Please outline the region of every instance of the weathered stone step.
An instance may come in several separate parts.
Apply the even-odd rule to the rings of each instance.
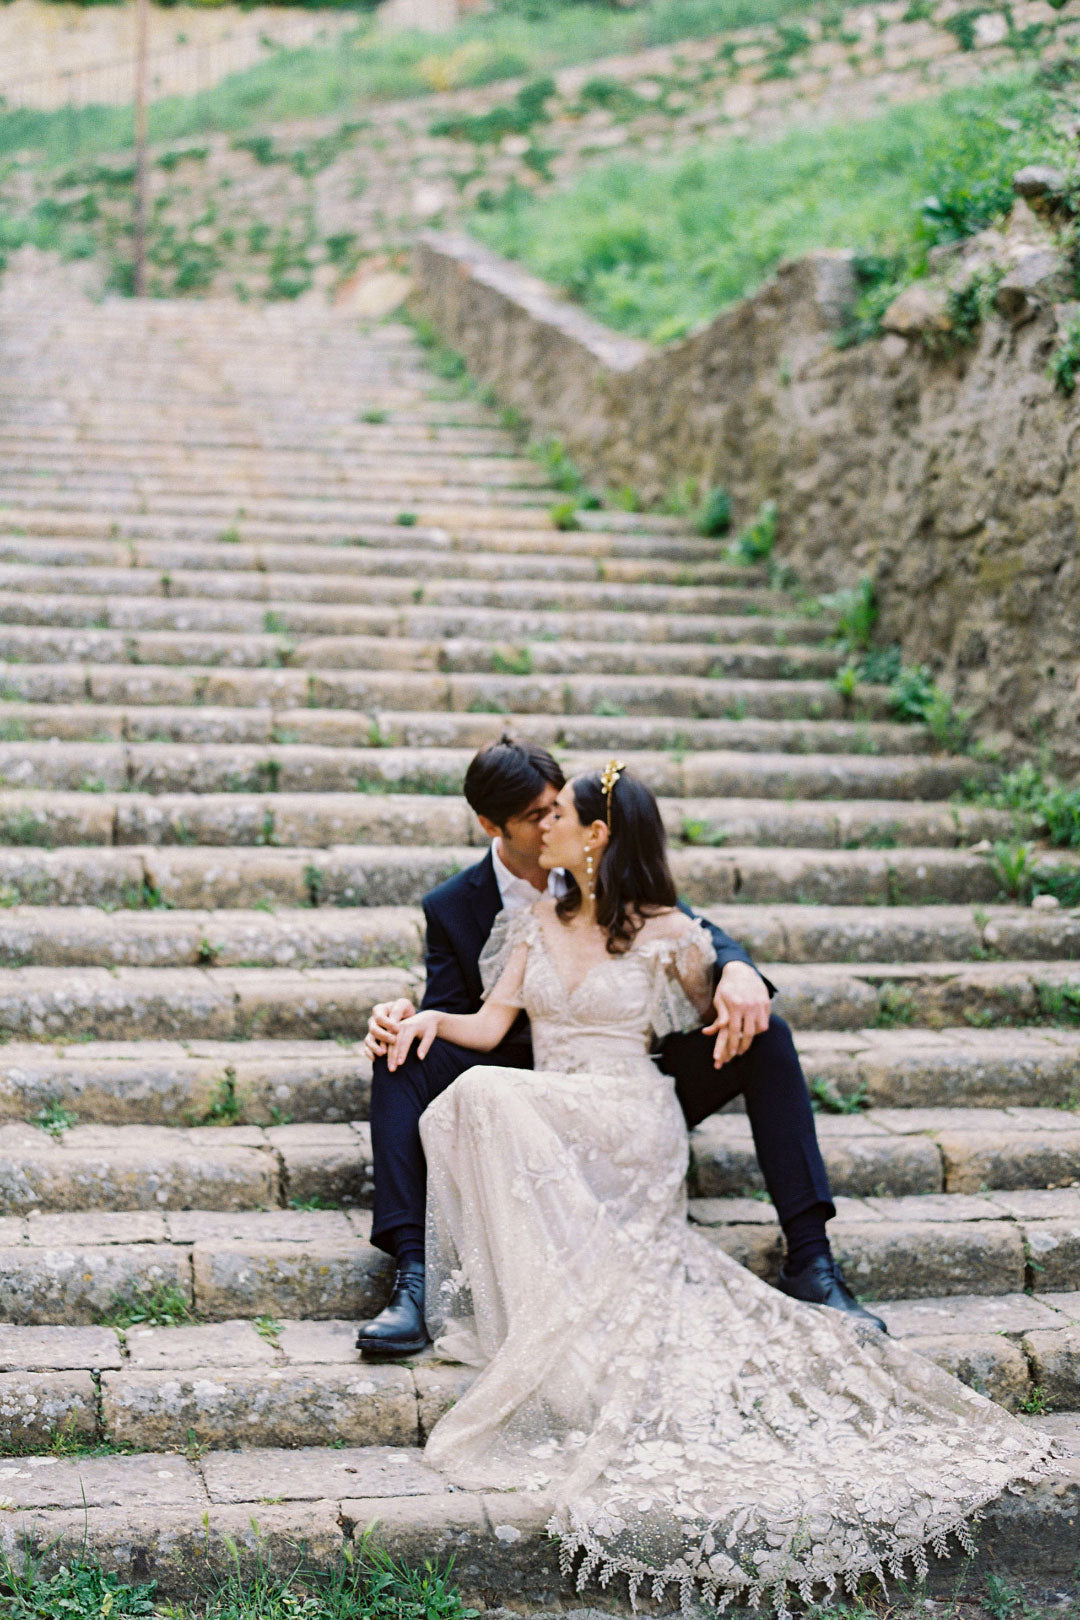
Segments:
[[[21,1453],[36,1445],[47,1450],[56,1431],[66,1425],[84,1444],[183,1452],[193,1442],[207,1450],[320,1446],[333,1434],[337,1445],[368,1448],[422,1444],[438,1419],[477,1376],[474,1369],[438,1362],[429,1353],[404,1366],[357,1362],[354,1322],[343,1320],[254,1322],[244,1319],[166,1327],[133,1327],[123,1334],[109,1327],[0,1327],[0,1450]],[[881,1309],[893,1335],[1012,1411],[1025,1410],[1042,1396],[1056,1413],[1080,1408],[1080,1294],[1060,1293],[1042,1298],[1019,1293],[996,1298],[976,1295],[890,1302]]]
[[[54,539],[0,534],[0,559],[5,590],[26,595],[63,588],[68,595],[207,596],[263,601],[277,595],[285,601],[333,601],[368,604],[372,592],[364,593],[369,555],[402,548],[404,530],[395,523],[365,530],[333,546],[311,543],[254,544],[216,539],[211,545],[184,541],[119,541],[115,539]],[[554,570],[552,556],[583,562],[585,580],[617,579],[623,569],[631,580],[656,580],[657,560],[650,548],[630,549],[630,538],[617,541],[628,553],[606,551],[602,534],[577,547],[543,534],[451,535],[448,531],[414,526],[407,529],[410,546],[422,549],[439,577],[538,577]],[[830,614],[786,618],[776,625],[777,636],[822,640],[833,632]],[[698,577],[698,568],[717,561],[675,553],[675,562],[659,563],[678,583]],[[543,633],[563,623],[559,614],[540,608],[532,614]],[[752,570],[733,570],[732,577],[748,591],[759,587],[759,576]],[[789,600],[776,611],[797,614]],[[714,616],[709,616],[704,641],[712,634]],[[743,633],[755,629],[742,614]],[[498,609],[484,609],[491,622]]]
[[[360,1045],[340,1034],[335,1040],[113,1041],[48,1045],[10,1041],[0,1051],[0,1119],[32,1120],[61,1106],[88,1124],[161,1124],[226,1117],[240,1124],[270,1125],[287,1121],[319,1125],[368,1118],[370,1065]],[[796,1030],[796,1041],[813,1093],[832,1107],[861,1108],[1040,1106],[1074,1110],[1080,1069],[1080,1028],[1001,1028],[865,1029],[849,1033]],[[1061,1127],[1072,1130],[1075,1113],[1064,1112]]]
[[[842,1197],[828,1234],[851,1286],[862,1297],[873,1299],[930,1298],[960,1294],[997,1295],[1026,1291],[1051,1294],[1076,1290],[1080,1279],[1080,1188],[851,1198]],[[717,1198],[691,1201],[691,1219],[734,1257],[767,1280],[774,1281],[783,1256],[783,1239],[771,1203],[753,1198]]]
[[[103,913],[99,906],[12,906],[5,909],[0,940],[0,966],[272,967],[333,967],[418,966],[422,959],[423,917],[419,908],[380,905],[339,907],[332,904],[288,910],[126,909]],[[1080,959],[1080,912],[1036,912],[1016,906],[821,906],[750,904],[708,907],[704,913],[745,944],[760,963],[901,962]],[[147,903],[142,885],[126,897],[132,907]],[[154,866],[143,870],[146,884],[153,887]],[[150,899],[160,905],[160,889]]]
[[[345,845],[319,849],[231,846],[226,849],[158,845],[79,849],[0,848],[0,886],[7,903],[37,906],[94,905],[228,909],[255,905],[355,907],[418,904],[428,890],[477,859],[475,846]],[[1001,881],[989,857],[960,850],[925,849],[865,850],[788,850],[689,846],[671,851],[671,866],[681,894],[694,905],[779,903],[896,906],[989,903],[1000,898]],[[1072,938],[1068,926],[1049,934],[1057,940]]]
[[[614,521],[620,514],[604,513],[601,526],[585,521],[594,514],[580,513],[580,530],[519,526],[515,518],[502,527],[473,529],[458,523],[452,529],[416,521],[404,536],[398,513],[386,521],[367,520],[350,526],[349,535],[310,539],[293,531],[239,539],[235,525],[203,539],[116,538],[110,528],[102,534],[96,519],[86,527],[64,523],[61,534],[13,529],[0,521],[0,557],[6,565],[41,567],[69,566],[127,571],[167,567],[172,573],[275,571],[346,574],[357,571],[367,550],[423,547],[428,557],[457,558],[459,570],[493,568],[499,556],[539,564],[553,556],[590,559],[595,578],[608,560],[671,563],[692,569],[704,563],[731,567],[715,543],[682,534],[626,531]],[[760,585],[760,569],[739,567],[738,578]],[[829,614],[820,615],[827,626]]]
[[[550,517],[550,503],[538,503],[535,492],[500,491],[499,500],[478,501],[475,489],[433,489],[422,494],[412,490],[406,504],[396,482],[381,498],[351,502],[347,519],[297,521],[290,517],[255,519],[237,515],[236,502],[210,503],[208,509],[147,512],[117,510],[111,501],[103,499],[98,510],[91,510],[85,501],[66,503],[50,495],[48,505],[25,500],[6,502],[1,515],[9,532],[58,537],[216,542],[225,530],[235,530],[240,540],[291,543],[308,539],[327,545],[352,543],[357,535],[374,525],[382,529],[395,525],[403,508],[415,513],[419,530],[429,526],[459,534],[467,532],[479,536],[491,530],[531,529],[548,534],[556,533]]]
[[[110,433],[87,422],[77,425],[49,420],[48,407],[33,396],[22,395],[18,428],[0,423],[0,457],[4,466],[85,464],[88,456],[106,458],[114,467],[173,466],[182,463],[226,469],[250,467],[253,453],[270,462],[270,468],[308,468],[333,478],[349,469],[357,449],[394,447],[398,454],[496,457],[517,454],[517,446],[503,428],[485,425],[480,417],[459,424],[449,419],[445,404],[417,399],[397,404],[389,421],[381,424],[344,419],[336,428],[307,443],[278,433],[214,435],[193,431],[183,444],[151,417],[142,423],[140,432]],[[651,515],[619,513],[611,514],[617,522],[628,516],[641,517],[644,526],[656,521]]]
[[[889,745],[917,745],[928,735],[921,726],[886,721],[892,706],[887,688],[863,685],[850,703],[830,683],[812,679],[732,679],[718,672],[709,679],[693,674],[578,674],[571,656],[561,680],[503,671],[492,674],[426,674],[417,670],[413,679],[402,679],[403,671],[365,672],[361,679],[349,681],[295,671],[293,682],[268,682],[279,705],[290,696],[300,701],[343,694],[392,713],[403,707],[413,710],[412,724],[419,729],[427,716],[446,709],[461,714],[494,713],[566,715],[607,718],[632,716],[726,720],[730,724],[759,721],[799,720],[805,728],[804,743],[819,736],[861,737],[866,751],[885,751]],[[5,690],[10,693],[51,679],[39,670],[56,670],[56,666],[28,666]],[[55,689],[75,683],[74,667],[67,663],[51,678]],[[108,672],[90,669],[85,676],[91,687],[108,679]],[[170,670],[162,683],[171,688],[175,705],[175,675]],[[656,643],[658,654],[672,656],[672,647]],[[239,731],[250,722],[241,715],[234,724]],[[324,694],[319,680],[326,680],[329,690]],[[875,722],[864,734],[864,722]]]
[[[807,1078],[816,1095],[825,1097],[834,1108],[844,1098],[848,1107],[866,1105],[890,1108],[953,1106],[981,1107],[1050,1106],[1072,1112],[1080,1105],[1080,1027],[1019,1028],[995,1021],[985,1028],[965,1026],[929,1030],[904,1025],[846,1033],[796,1030],[796,1041]],[[1076,1112],[1064,1113],[1061,1124],[1070,1129]]]
[[[389,1279],[389,1259],[366,1244],[367,1211],[144,1211],[5,1216],[0,1231],[0,1316],[27,1326],[94,1324],[117,1310],[118,1302],[167,1285],[198,1315],[212,1322],[261,1317],[357,1320],[381,1309]],[[842,1200],[829,1232],[852,1286],[869,1299],[941,1298],[959,1294],[998,1295],[1035,1290],[1048,1295],[1080,1289],[1080,1192],[1068,1189]],[[704,1233],[760,1276],[775,1279],[783,1244],[771,1205],[749,1198],[696,1200],[690,1212]]]
[[[0,1124],[0,1193],[7,1216],[86,1210],[120,1211],[186,1209],[225,1211],[282,1208],[291,1200],[324,1208],[369,1206],[373,1187],[369,1129],[365,1123],[295,1123],[265,1127],[219,1123],[214,1115],[231,1107],[234,1093],[225,1087],[206,1112],[212,1123],[170,1126],[89,1124],[45,1130],[29,1123]],[[1059,1110],[1030,1108],[986,1109],[934,1108],[869,1111],[862,1115],[818,1115],[818,1134],[834,1194],[890,1199],[930,1194],[989,1194],[1037,1188],[1080,1188],[1080,1124]],[[747,1120],[738,1113],[709,1118],[691,1137],[690,1193],[699,1198],[751,1197],[764,1189]],[[1073,1199],[1080,1218],[1080,1197]]]
[[[86,1124],[48,1131],[27,1123],[0,1124],[0,1194],[6,1216],[75,1211],[199,1210],[228,1211],[284,1208],[290,1200],[357,1207],[370,1205],[373,1188],[370,1133],[367,1123],[300,1123],[266,1127],[218,1123],[185,1125],[175,1122],[170,1126]],[[233,1094],[226,1090],[206,1110],[213,1121],[215,1103],[224,1108]]]
[[[833,1190],[842,1195],[896,1198],[916,1194],[976,1194],[1039,1188],[1080,1188],[1080,1117],[1062,1109],[1020,1106],[996,1109],[948,1107],[876,1109],[845,1115],[818,1112],[818,1134]],[[752,1196],[764,1190],[747,1118],[736,1112],[711,1116],[691,1134],[691,1195],[702,1198]],[[1080,1195],[1074,1195],[1076,1213],[1080,1218]]]
[[[333,507],[399,477],[405,486],[476,486],[488,488],[520,487],[538,489],[554,498],[558,492],[538,463],[520,454],[455,456],[432,451],[422,456],[400,454],[394,446],[366,447],[358,443],[347,467],[334,476],[295,481],[280,470],[272,483],[257,475],[240,458],[218,463],[215,470],[226,472],[229,495],[243,500],[250,515],[276,515],[285,503],[313,505],[315,499]],[[42,456],[4,457],[0,462],[0,487],[20,498],[23,491],[38,493],[62,491],[65,496],[86,495],[91,508],[103,493],[122,500],[134,498],[191,499],[193,472],[198,480],[207,470],[206,457],[185,464],[165,458],[148,458],[124,466],[109,456],[91,464],[74,454],[44,462]]]
[[[355,748],[277,743],[267,746],[197,744],[30,742],[0,742],[0,786],[99,792],[130,790],[151,793],[335,793],[355,791],[459,796],[472,748]],[[662,796],[845,800],[894,800],[902,796],[939,802],[968,785],[991,780],[991,768],[965,757],[916,755],[793,754],[739,751],[687,751],[673,746],[670,752],[624,750],[625,764]],[[566,752],[561,761],[568,775],[597,769],[597,753]]]
[[[0,626],[0,654],[17,665],[74,668],[76,661],[104,666],[200,666],[213,669],[277,669],[286,665],[331,680],[341,671],[374,673],[387,670],[530,674],[558,691],[554,678],[580,673],[604,674],[648,674],[718,678],[795,679],[825,675],[836,667],[837,655],[826,649],[733,644],[585,642],[511,644],[495,645],[468,637],[443,641],[383,636],[314,637],[299,643],[277,633],[223,636],[202,632],[140,631]],[[13,695],[49,688],[39,675],[31,689],[18,669],[9,670],[4,690]]]
[[[417,974],[388,964],[380,968],[333,969],[263,968],[30,967],[0,969],[0,1021],[13,1038],[25,1040],[145,1040],[358,1038],[375,1002],[418,993]],[[1074,962],[1028,961],[1024,962],[872,964],[853,966],[776,963],[769,966],[769,976],[782,992],[776,1008],[799,1029],[844,1031],[905,1026],[940,1029],[966,1023],[982,1029],[1005,1024],[1076,1028],[1080,990],[1080,967]]]
[[[324,603],[300,603],[288,595],[291,581],[281,575],[241,576],[241,584],[262,583],[261,599],[231,599],[229,582],[209,572],[198,576],[198,582],[224,586],[213,597],[173,595],[171,576],[165,592],[158,577],[155,590],[109,596],[65,591],[63,577],[53,577],[48,591],[0,591],[1,624],[69,625],[75,629],[152,630],[225,630],[243,635],[258,635],[266,630],[267,615],[274,617],[275,631],[293,637],[320,635],[370,635],[372,601],[423,601],[449,587],[454,599],[461,599],[460,581],[475,576],[496,584],[519,583],[527,596],[544,580],[544,569],[500,565],[494,569],[430,569],[429,578],[439,583],[418,588],[400,574],[408,559],[395,566],[389,558],[384,570],[374,566],[365,582],[369,595],[361,606]],[[650,564],[606,564],[607,583],[662,584],[665,570]],[[591,584],[595,570],[567,570],[551,569],[561,583],[577,573]],[[727,594],[727,608],[742,612],[747,593],[736,589]],[[704,566],[687,585],[700,586],[710,582]],[[345,582],[359,596],[357,579],[346,575]],[[471,613],[471,604],[466,593],[461,618]],[[265,589],[271,583],[280,594],[277,599]],[[323,589],[326,575],[313,575]],[[423,565],[416,561],[411,572],[418,573]]]
[[[971,963],[771,965],[769,975],[783,993],[777,1009],[797,1028],[805,1030],[851,1030],[874,1026],[891,1029],[912,1026],[943,1029],[965,1024],[978,1028],[1037,1023],[1074,1029],[1080,1021],[1080,966],[1074,963],[1029,961],[1009,963]]]
[[[307,514],[296,512],[293,503],[260,502],[266,514],[240,518],[246,532],[297,526],[329,536],[335,530],[342,532],[354,521],[394,522],[405,500],[424,522],[466,521],[484,526],[509,521],[552,528],[549,512],[552,490],[545,501],[539,489],[501,487],[486,500],[487,491],[467,480],[459,484],[426,480],[421,476],[406,487],[402,478],[370,476],[364,494],[347,503],[307,502]],[[210,525],[230,522],[237,516],[237,503],[232,494],[194,493],[156,497],[153,512],[134,494],[123,501],[108,490],[42,490],[39,496],[33,489],[12,491],[5,502],[5,515],[14,527],[54,524],[67,513],[89,518],[104,514],[124,532],[136,524],[141,533],[154,533],[158,528],[205,533]]]
[[[330,655],[323,670],[305,653],[305,667],[281,670],[281,663],[298,663],[297,644],[272,634],[228,638],[172,632],[132,634],[90,630],[62,634],[56,630],[10,628],[4,633],[35,656],[8,666],[2,691],[11,699],[79,702],[88,697],[98,702],[196,703],[367,707],[380,704],[390,671],[416,709],[447,707],[447,684],[417,678],[424,675],[499,676],[500,680],[475,689],[470,700],[510,705],[516,692],[539,690],[542,678],[555,696],[546,701],[554,708],[565,676],[586,679],[638,676],[793,682],[828,676],[835,667],[836,654],[824,648],[780,648],[743,642],[708,644],[688,642],[577,642],[493,645],[470,637],[444,641],[391,636],[320,638]],[[59,657],[37,662],[53,646]],[[139,676],[132,680],[129,663],[139,664]],[[182,668],[185,659],[204,668]]]
[[[750,683],[663,681],[632,677],[607,677],[563,682],[561,690],[511,677],[456,677],[443,695],[460,708],[398,711],[392,706],[417,694],[406,689],[395,695],[392,675],[363,682],[353,695],[376,699],[370,710],[225,708],[221,706],[36,705],[31,708],[0,706],[0,735],[32,741],[121,740],[140,742],[306,744],[363,748],[375,738],[385,747],[479,747],[507,728],[554,747],[621,751],[669,746],[684,750],[790,751],[794,753],[931,753],[936,741],[925,728],[897,723],[842,719],[764,718],[742,714],[746,699],[725,700],[725,693]],[[816,709],[817,701],[762,684],[753,697],[759,709]],[[530,700],[548,706],[538,726],[533,723],[541,711],[528,709]],[[449,684],[438,678],[408,685],[442,687]],[[501,694],[519,701],[512,707]],[[565,709],[555,709],[561,695]]]
[[[428,545],[410,529],[397,528],[397,536],[410,535],[410,543],[387,546],[289,547],[299,555],[300,573],[316,580],[330,573],[356,588],[357,572],[353,554],[360,553],[374,599],[411,600],[416,580],[456,582],[471,581],[635,584],[727,588],[732,595],[731,612],[782,607],[779,596],[766,590],[761,572],[710,559],[691,562],[560,553],[556,545],[543,552],[481,551],[465,552]],[[276,580],[286,606],[298,599],[287,594],[288,582],[273,553],[281,548],[267,547],[269,558],[258,554],[259,567],[246,569],[243,558],[251,555],[250,546],[235,558],[231,543],[218,541],[216,568],[171,567],[167,589],[149,561],[116,569],[97,571],[96,593],[86,588],[90,581],[76,579],[73,586],[53,569],[41,570],[48,577],[34,581],[19,575],[11,581],[0,579],[6,613],[15,611],[14,597],[24,612],[59,613],[71,595],[85,597],[100,610],[99,598],[109,604],[109,583],[101,573],[117,573],[121,591],[138,599],[172,594],[172,574],[196,576],[196,583],[216,585],[215,596],[229,597],[230,576],[237,581],[236,596],[250,597],[254,585],[262,584],[261,596],[268,596],[267,586]],[[404,580],[397,595],[390,590],[392,580]],[[263,577],[253,583],[251,572]]]
[[[728,640],[778,646],[821,642],[833,632],[830,618],[801,616],[788,600],[776,600],[768,612],[755,612],[761,597],[755,586],[727,586],[716,611],[694,611],[689,592],[700,571],[632,561],[596,562],[580,570],[583,588],[607,582],[610,598],[579,609],[541,600],[532,607],[514,600],[484,604],[475,599],[488,583],[543,585],[546,571],[565,582],[566,570],[521,557],[474,549],[463,558],[428,547],[430,566],[419,566],[430,587],[402,581],[400,572],[367,572],[369,547],[232,546],[145,546],[130,550],[65,542],[15,540],[0,540],[11,582],[4,586],[12,614],[34,612],[43,600],[72,615],[85,611],[84,599],[126,600],[125,611],[167,600],[190,612],[200,602],[279,604],[345,605],[349,624],[360,633],[427,637],[478,636],[503,641],[570,639],[699,641],[707,646]],[[657,586],[660,572],[669,572],[669,610],[638,610],[633,599],[614,586]],[[121,566],[89,566],[109,559]],[[34,589],[27,588],[26,573],[34,577]],[[440,606],[440,591],[451,598]]]
[[[46,1571],[91,1555],[129,1580],[155,1580],[163,1598],[189,1598],[203,1591],[208,1576],[293,1575],[298,1545],[312,1567],[337,1570],[359,1531],[391,1557],[413,1567],[453,1560],[453,1577],[466,1602],[505,1613],[508,1600],[536,1615],[537,1605],[584,1614],[583,1603],[602,1601],[606,1610],[630,1616],[630,1602],[622,1585],[578,1591],[573,1576],[560,1574],[557,1545],[545,1529],[551,1505],[529,1492],[484,1495],[451,1489],[421,1462],[421,1452],[401,1447],[211,1451],[194,1462],[173,1452],[114,1457],[28,1458],[5,1471],[10,1508],[5,1529],[14,1550],[30,1543]],[[1076,1450],[1045,1480],[1005,1494],[984,1509],[978,1533],[980,1551],[964,1568],[967,1589],[981,1588],[987,1579],[1068,1580],[1075,1566],[1075,1521],[1080,1508],[1080,1424],[1065,1416],[1024,1420],[1055,1431]],[[956,1558],[933,1560],[927,1589],[951,1600],[957,1583]],[[675,1617],[670,1590],[656,1612]]]
[[[241,845],[326,847],[359,843],[486,846],[487,841],[466,804],[449,796],[363,793],[270,793],[112,794],[24,789],[0,792],[0,844],[41,846],[134,844],[226,846]],[[956,847],[1018,836],[1013,813],[972,806],[885,801],[841,802],[664,798],[659,804],[669,838],[676,844],[824,848]],[[47,714],[63,715],[61,709],[23,705],[18,713],[31,716],[26,735],[42,735]],[[533,716],[527,734],[548,746],[558,743],[556,728]],[[131,734],[130,710],[117,710],[117,735]],[[6,709],[0,708],[0,728],[15,727]],[[50,735],[72,735],[60,717]],[[72,723],[87,712],[85,708],[71,708]]]
[[[98,1041],[48,1045],[9,1041],[0,1048],[0,1120],[36,1121],[41,1114],[52,1120],[60,1109],[87,1124],[174,1126],[179,1121],[216,1121],[273,1126],[288,1123],[322,1126],[368,1118],[371,1065],[360,1043],[340,1037],[329,1040],[274,1040]]]
[[[381,968],[307,970],[184,968],[0,969],[0,1028],[23,1040],[270,1039],[355,1038],[362,1033],[375,1003],[404,995],[416,998],[419,988],[415,972],[386,966]]]
[[[372,603],[407,604],[482,609],[547,610],[711,614],[746,614],[749,619],[768,613],[790,614],[792,604],[778,594],[736,587],[652,582],[659,570],[642,565],[642,580],[616,581],[543,579],[535,569],[524,578],[467,578],[462,570],[447,578],[431,578],[422,586],[405,574],[369,577],[368,597]],[[81,598],[56,597],[55,615],[74,617],[86,609]],[[29,614],[40,600],[29,593],[12,593],[13,610]],[[123,611],[134,617],[139,598],[124,604]],[[28,625],[26,645],[34,644]],[[121,604],[116,602],[112,611],[121,612]],[[6,638],[16,633],[9,627]]]

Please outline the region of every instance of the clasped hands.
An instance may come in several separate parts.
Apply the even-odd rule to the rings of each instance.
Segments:
[[[439,1012],[431,1009],[419,1013],[406,997],[391,1002],[377,1004],[373,1009],[363,1047],[370,1058],[385,1056],[391,1073],[397,1069],[404,1060],[414,1039],[418,1039],[417,1055],[421,1058],[426,1056],[438,1033]]]
[[[770,1016],[770,998],[766,985],[754,968],[745,962],[733,961],[724,966],[713,1000],[715,1016],[702,1032],[714,1040],[713,1063],[718,1068],[747,1051],[754,1038],[767,1030]],[[437,1035],[439,1014],[432,1009],[419,1014],[407,997],[392,1002],[376,1004],[371,1015],[364,1047],[369,1057],[387,1056],[390,1071],[396,1070],[404,1060],[414,1039],[418,1039],[417,1055],[425,1057]]]

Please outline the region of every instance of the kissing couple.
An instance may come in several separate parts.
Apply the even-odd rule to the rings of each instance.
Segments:
[[[504,738],[479,753],[465,777],[465,795],[493,844],[485,858],[426,897],[428,983],[421,1011],[402,1001],[375,1008],[367,1039],[374,1061],[371,1115],[376,1184],[373,1241],[397,1257],[394,1291],[385,1312],[360,1328],[358,1347],[370,1357],[417,1353],[432,1335],[438,1355],[479,1369],[476,1381],[432,1429],[424,1460],[460,1488],[541,1492],[565,1571],[580,1557],[578,1583],[625,1573],[632,1593],[677,1584],[683,1604],[771,1601],[783,1617],[790,1601],[925,1564],[954,1534],[967,1550],[978,1509],[1013,1484],[1053,1470],[1054,1444],[919,1355],[894,1343],[848,1291],[830,1253],[824,1223],[834,1213],[803,1078],[787,1025],[769,1013],[770,987],[734,940],[678,904],[656,797],[617,762],[568,782],[545,750]],[[686,1223],[687,1128],[741,1092],[764,1176],[784,1230],[788,1252],[777,1289],[765,1284]]]

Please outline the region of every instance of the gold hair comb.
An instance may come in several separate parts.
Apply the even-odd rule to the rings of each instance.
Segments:
[[[609,830],[611,825],[611,807],[613,791],[622,773],[626,768],[624,763],[615,759],[611,759],[601,775],[601,786],[606,798],[606,819]]]

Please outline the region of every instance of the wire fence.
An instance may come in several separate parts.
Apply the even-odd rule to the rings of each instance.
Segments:
[[[360,18],[356,11],[309,14],[273,21],[272,30],[248,28],[216,38],[176,43],[148,51],[148,96],[151,101],[172,95],[194,95],[213,86],[230,74],[254,66],[280,48],[296,48],[355,27]],[[46,111],[92,104],[125,105],[133,101],[134,47],[125,54],[99,61],[52,67],[28,74],[18,72],[10,62],[0,65],[0,103]]]

